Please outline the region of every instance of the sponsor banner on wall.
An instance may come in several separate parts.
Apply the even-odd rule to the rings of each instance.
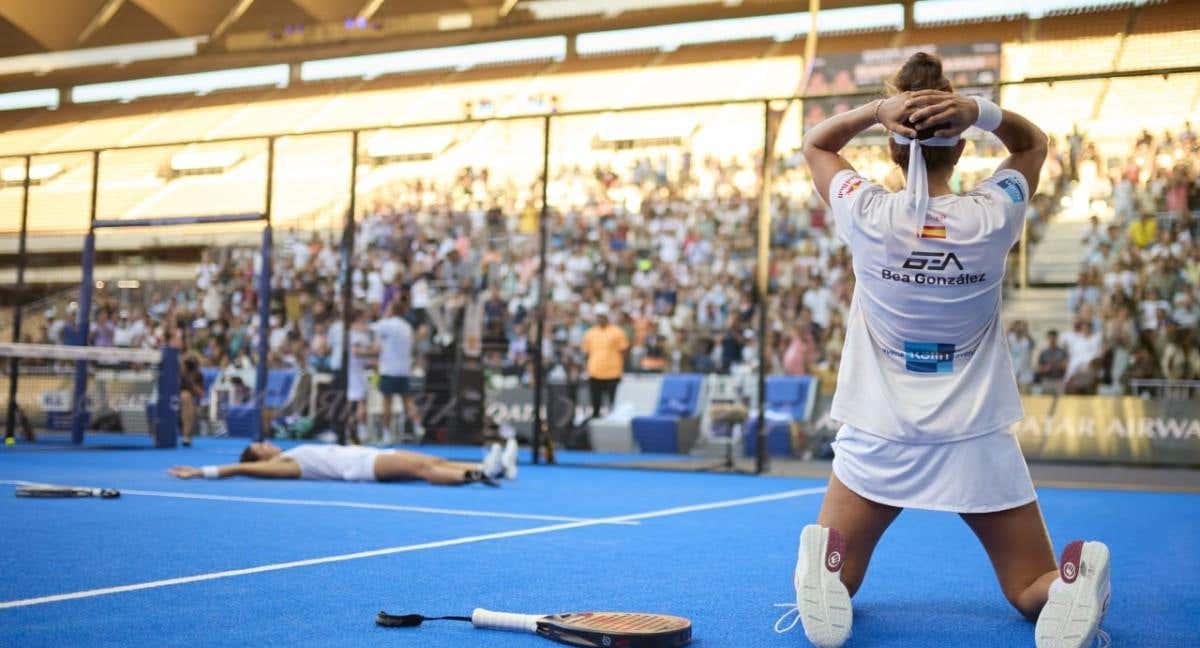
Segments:
[[[522,385],[495,388],[488,386],[486,402],[486,412],[489,419],[499,425],[510,425],[522,439],[532,437],[533,411],[533,391],[531,387]],[[546,400],[543,406],[544,419],[552,432],[569,428],[573,421],[583,421],[591,412],[589,391],[586,384],[580,384],[575,388],[573,401],[570,388],[565,385],[547,385]]]
[[[957,90],[962,90],[966,94],[979,94],[994,99],[991,86],[1000,76],[1000,44],[995,42],[939,45],[929,44],[869,50],[858,53],[824,55],[814,59],[811,74],[806,89],[807,94],[849,94],[876,89],[882,94],[886,82],[914,52],[925,52],[936,55],[942,59],[944,73]],[[873,97],[844,98],[835,96],[804,101],[804,126],[808,128],[831,116],[872,101]]]
[[[1200,402],[1185,400],[1149,400],[1131,396],[1028,396],[1022,398],[1026,418],[1012,427],[1020,443],[1024,454],[1030,461],[1051,461],[1097,463],[1200,465]],[[840,424],[829,416],[832,396],[819,396],[813,413],[814,435],[830,438],[837,434]]]
[[[1031,460],[1200,465],[1200,402],[1189,400],[1150,400],[1132,396],[1024,396],[1023,401],[1026,418],[1013,427],[1026,457]]]

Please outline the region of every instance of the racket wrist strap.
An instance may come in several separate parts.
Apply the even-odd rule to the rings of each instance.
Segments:
[[[472,613],[471,620],[474,627],[537,633],[537,621],[544,615],[507,613],[490,611],[482,608],[475,608]]]
[[[216,479],[220,478],[219,466],[213,465],[206,465],[201,467],[202,476],[206,479]]]

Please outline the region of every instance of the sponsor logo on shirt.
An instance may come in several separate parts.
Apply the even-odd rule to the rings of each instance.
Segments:
[[[921,251],[913,251],[903,265],[904,269],[940,271],[945,269],[951,264],[955,264],[960,271],[964,270],[963,266],[956,255],[952,252],[948,253]]]
[[[844,198],[849,196],[860,188],[864,181],[864,180],[861,176],[853,175],[852,176],[843,181],[836,193],[836,198]]]
[[[916,373],[952,373],[955,348],[954,344],[923,342],[906,342],[904,344],[904,350],[906,370]]]
[[[917,271],[912,273],[904,272],[899,269],[883,268],[880,275],[884,279],[903,283],[927,286],[956,286],[977,284],[986,281],[986,273],[976,273],[964,272],[965,267],[954,252],[917,251],[912,251],[902,265],[903,270]],[[959,274],[949,276],[944,274],[927,274],[923,271],[940,272],[957,270]]]
[[[1018,181],[1011,177],[1007,177],[996,183],[1009,197],[1015,203],[1019,203],[1025,200],[1024,193]]]

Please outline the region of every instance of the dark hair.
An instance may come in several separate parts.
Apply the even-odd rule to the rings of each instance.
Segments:
[[[917,52],[911,56],[889,80],[886,85],[887,95],[891,96],[905,92],[931,89],[949,92],[953,92],[953,86],[943,73],[942,62],[938,57],[924,52]],[[956,147],[931,147],[921,146],[921,150],[928,170],[952,168],[957,161],[959,154]],[[892,160],[902,168],[907,169],[909,147],[900,145],[889,139],[889,148]],[[933,137],[937,126],[918,130],[918,139]]]
[[[249,463],[259,461],[259,457],[255,453],[253,449],[253,445],[248,445],[241,454],[239,461],[243,463]]]

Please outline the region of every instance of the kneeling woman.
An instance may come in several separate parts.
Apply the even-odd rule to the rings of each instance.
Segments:
[[[269,442],[253,442],[242,453],[240,463],[219,466],[211,465],[198,468],[189,466],[175,466],[168,471],[171,475],[184,479],[199,477],[213,479],[236,476],[283,479],[304,479],[356,481],[392,481],[421,480],[440,485],[457,485],[480,482],[495,486],[500,478],[516,478],[516,441],[510,439],[503,451],[497,443],[493,445],[487,457],[479,464],[453,462],[443,458],[409,451],[379,449],[370,447],[308,444],[298,446],[286,451]]]

